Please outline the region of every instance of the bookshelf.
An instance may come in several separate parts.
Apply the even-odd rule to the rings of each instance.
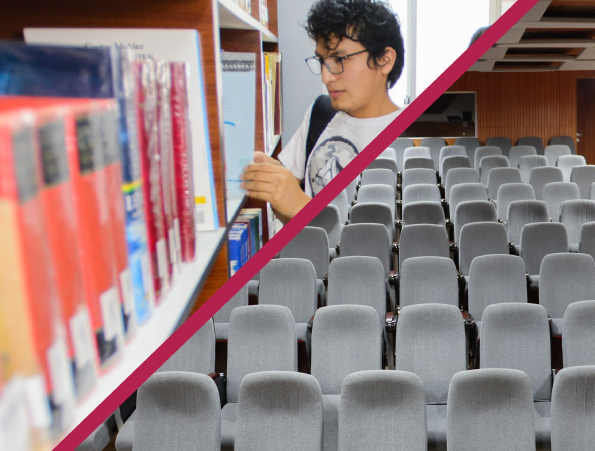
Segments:
[[[77,409],[75,426],[103,400],[191,314],[205,302],[229,279],[227,233],[243,207],[263,208],[263,231],[264,243],[268,238],[267,205],[241,196],[226,197],[224,168],[225,156],[223,136],[222,83],[222,69],[219,57],[221,50],[237,52],[253,52],[257,55],[256,84],[256,121],[255,148],[271,155],[280,152],[280,135],[276,137],[269,149],[264,148],[265,136],[263,85],[264,76],[262,51],[277,52],[277,0],[268,0],[269,28],[261,25],[259,0],[252,0],[252,11],[250,15],[230,0],[106,0],[82,3],[78,0],[22,0],[18,2],[0,2],[0,39],[22,40],[24,27],[133,28],[173,28],[198,29],[201,38],[206,104],[220,229],[209,232],[201,232],[197,238],[197,260],[183,265],[174,285],[148,322],[141,327],[125,349],[123,357],[101,378],[93,392]]]

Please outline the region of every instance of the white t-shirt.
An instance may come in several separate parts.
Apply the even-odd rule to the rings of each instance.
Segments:
[[[382,131],[404,110],[402,109],[380,117],[360,119],[352,117],[344,112],[338,112],[327,126],[319,138],[310,155],[307,165],[305,161],[306,151],[306,143],[313,103],[309,108],[300,127],[279,155],[279,161],[292,172],[296,178],[304,180],[305,193],[312,197],[317,194]]]

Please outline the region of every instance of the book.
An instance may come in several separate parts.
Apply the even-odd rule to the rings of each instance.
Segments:
[[[256,251],[252,255],[262,248],[263,244],[263,237],[262,214],[262,209],[258,208],[245,208],[241,210],[240,214],[247,217],[255,219],[256,237]]]
[[[216,230],[219,226],[210,144],[209,131],[207,122],[206,103],[201,56],[200,36],[196,30],[172,29],[105,29],[73,28],[69,29],[47,28],[25,28],[24,33],[26,42],[83,46],[95,48],[115,45],[120,48],[130,48],[135,54],[138,60],[161,60],[185,62],[189,68],[188,88],[189,96],[189,115],[192,138],[193,169],[195,198],[195,217],[197,230]]]

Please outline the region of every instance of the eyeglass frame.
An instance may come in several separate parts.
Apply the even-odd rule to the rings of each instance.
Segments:
[[[307,65],[311,72],[315,75],[322,75],[322,66],[324,65],[331,74],[337,75],[343,73],[345,69],[344,66],[343,61],[348,58],[369,51],[366,49],[357,52],[342,56],[336,56],[332,55],[324,57],[320,57],[316,56],[306,58],[305,61]],[[324,61],[329,58],[334,58],[338,59],[341,65],[341,72],[332,72],[328,65]],[[310,66],[308,62],[310,60],[317,60],[320,64],[320,73],[315,73]]]

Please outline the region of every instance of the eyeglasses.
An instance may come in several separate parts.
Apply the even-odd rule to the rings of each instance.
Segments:
[[[313,74],[318,75],[322,74],[322,65],[324,64],[328,71],[333,74],[340,74],[344,72],[344,68],[343,61],[348,58],[355,55],[366,52],[368,51],[364,49],[364,50],[343,56],[329,56],[322,58],[317,56],[306,58],[305,60],[309,68]]]

